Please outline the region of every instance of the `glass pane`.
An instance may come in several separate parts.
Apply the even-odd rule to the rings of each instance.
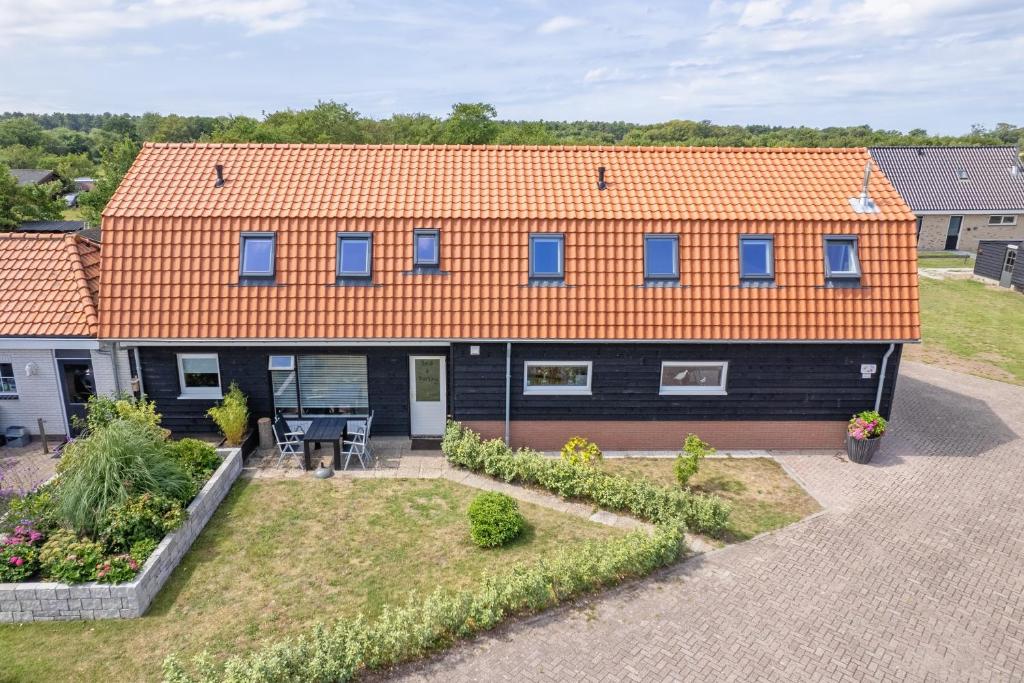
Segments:
[[[357,356],[325,354],[321,355],[302,355],[297,358],[297,370],[302,414],[341,414],[364,413],[368,405],[368,387],[367,360],[365,356]]]
[[[742,276],[765,276],[770,275],[771,271],[770,259],[771,243],[766,240],[741,240],[741,258]]]
[[[369,259],[369,241],[366,239],[342,239],[340,249],[341,253],[340,257],[342,274],[367,274],[369,270],[368,257]]]
[[[216,357],[201,357],[199,358],[182,358],[181,363],[184,380],[185,388],[219,388],[218,362]]]
[[[675,365],[665,365],[662,370],[661,383],[663,387],[721,387],[723,366],[697,366]]]
[[[294,361],[293,356],[285,356],[271,355],[269,358],[269,369],[274,370],[292,370],[294,367]]]
[[[13,371],[13,365],[9,363],[0,364],[0,393],[10,393],[12,394],[17,392],[16,384]]]
[[[857,272],[854,263],[854,250],[853,243],[849,241],[829,241],[826,246],[826,256],[828,260],[829,268],[832,273],[848,273]]]
[[[269,238],[263,238],[243,237],[242,270],[243,274],[270,274],[273,270],[273,240]]]
[[[527,369],[527,385],[533,387],[555,386],[566,387],[586,387],[588,382],[588,366],[584,365],[574,366],[557,366],[529,365]]]
[[[533,241],[532,268],[534,275],[544,275],[557,276],[561,274],[561,239],[551,238],[538,238]]]
[[[292,371],[272,371],[271,375],[274,407],[277,412],[288,415],[297,415],[298,402],[297,383],[296,373]]]
[[[216,374],[218,371],[218,362],[216,358],[212,357],[203,357],[199,358],[183,358],[181,362],[184,373],[211,373]]]
[[[66,397],[69,403],[86,403],[89,397],[95,394],[91,365],[87,362],[77,363],[64,362],[62,370]]]
[[[417,235],[416,238],[415,258],[417,263],[422,264],[432,264],[437,262],[437,237],[434,235]]]
[[[441,400],[441,359],[415,359],[415,401],[420,402],[428,401],[435,402]]]
[[[676,272],[675,240],[666,238],[650,238],[645,241],[646,249],[645,259],[647,274],[651,276],[673,276]]]

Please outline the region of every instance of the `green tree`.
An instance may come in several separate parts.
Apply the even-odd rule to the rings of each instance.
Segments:
[[[459,103],[452,106],[452,110],[444,125],[443,142],[450,144],[488,144],[493,142],[499,133],[499,125],[494,120],[497,114],[496,110],[492,105],[484,103]]]
[[[0,231],[10,231],[25,221],[42,220],[55,220],[61,218],[65,203],[58,195],[60,183],[49,183],[42,185],[18,185],[17,181],[6,165],[0,165]]]
[[[100,224],[103,210],[134,161],[140,149],[139,143],[129,138],[124,138],[105,151],[103,155],[97,180],[94,189],[80,195],[78,200],[83,216],[88,223],[95,226]]]
[[[42,126],[31,118],[25,115],[0,121],[0,148],[12,145],[19,144],[29,147],[37,147],[43,145],[44,137]]]

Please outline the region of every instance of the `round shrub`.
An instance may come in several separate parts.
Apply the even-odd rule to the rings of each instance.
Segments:
[[[602,460],[603,455],[597,444],[582,437],[578,436],[574,436],[561,448],[561,458],[565,461],[571,464],[584,465],[595,464]]]
[[[79,538],[74,532],[67,530],[60,530],[53,533],[43,546],[39,554],[39,559],[43,575],[49,579],[65,583],[78,583],[95,580],[97,567],[103,555],[103,548],[101,544]]]
[[[480,547],[487,548],[502,546],[508,544],[520,535],[525,525],[525,521],[519,510],[516,500],[506,494],[493,492],[479,494],[471,503],[468,510],[471,536],[474,543]]]
[[[168,497],[146,493],[109,507],[101,519],[100,534],[110,547],[119,551],[128,551],[139,541],[150,540],[158,542],[168,533],[179,527],[185,519],[186,513],[179,501]]]
[[[18,524],[13,530],[0,544],[0,583],[23,581],[31,577],[39,568],[38,558],[39,546],[45,537],[42,533],[33,528],[31,524]]]
[[[170,455],[194,481],[198,488],[201,488],[220,465],[221,460],[214,447],[210,444],[194,438],[184,438],[168,443],[168,451]]]

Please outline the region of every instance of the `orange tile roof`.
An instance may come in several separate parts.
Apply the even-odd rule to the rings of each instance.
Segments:
[[[98,324],[97,305],[100,271],[100,250],[98,245],[75,235],[29,234],[0,234],[0,260],[3,264],[0,274],[0,337],[90,337],[96,335]]]
[[[566,339],[679,340],[903,340],[919,338],[914,216],[880,172],[873,173],[870,192],[881,212],[857,215],[847,200],[858,194],[868,153],[865,149],[393,146],[164,144],[146,146],[105,211],[101,337],[123,339]],[[276,287],[237,286],[240,232],[265,230],[278,233]],[[777,289],[747,289],[738,287],[738,235],[765,232],[775,236]],[[335,233],[346,231],[373,232],[373,287],[335,286]],[[822,259],[822,235],[858,234],[863,276],[860,289],[825,289]],[[679,234],[681,288],[643,288],[642,236],[646,233]],[[565,233],[565,287],[527,287],[529,232]],[[440,228],[442,275],[410,275],[413,227]],[[224,165],[225,187],[214,188],[214,164]],[[607,167],[607,190],[596,189],[598,166]]]

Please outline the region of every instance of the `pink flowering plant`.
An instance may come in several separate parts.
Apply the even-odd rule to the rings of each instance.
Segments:
[[[32,527],[31,523],[23,522],[15,526],[12,532],[0,542],[0,582],[10,582],[23,581],[30,577],[38,571],[39,565],[38,555],[40,546],[44,539],[44,535]]]
[[[96,577],[99,582],[115,584],[130,581],[134,578],[140,567],[139,563],[129,554],[119,554],[114,556],[109,556],[96,565]]]
[[[864,411],[853,416],[848,425],[848,434],[857,441],[880,437],[885,433],[888,425],[887,421],[876,411]]]

